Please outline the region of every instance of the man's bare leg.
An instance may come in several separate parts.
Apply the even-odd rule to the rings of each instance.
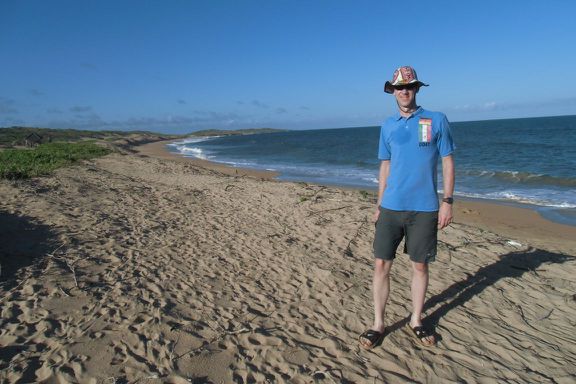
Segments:
[[[422,314],[427,290],[429,277],[428,264],[422,263],[411,262],[413,271],[411,290],[412,301],[413,309],[410,321],[410,326],[413,328],[418,326],[422,326]],[[433,336],[424,338],[423,342],[427,344],[433,344],[435,340]]]
[[[374,311],[375,313],[373,329],[379,332],[383,332],[385,328],[385,323],[384,321],[386,305],[389,297],[390,285],[390,280],[389,275],[393,262],[392,260],[375,259],[375,266],[373,280],[373,289]]]
[[[380,343],[384,336],[385,326],[384,322],[385,308],[388,300],[390,287],[389,274],[392,265],[392,261],[386,261],[379,259],[375,259],[373,282],[373,294],[375,318],[373,327],[360,336],[360,344],[367,349],[371,349]]]

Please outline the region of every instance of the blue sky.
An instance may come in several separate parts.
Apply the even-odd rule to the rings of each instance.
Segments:
[[[0,0],[0,128],[14,125],[90,129],[140,129],[172,133],[183,133],[206,128],[229,129],[259,127],[305,129],[379,125],[396,107],[393,97],[383,92],[383,85],[398,65],[414,65],[421,80],[431,85],[420,92],[417,101],[425,108],[445,112],[452,121],[576,114],[576,25],[570,15],[576,14],[575,0],[472,1],[298,1],[228,1],[222,0],[158,1]]]

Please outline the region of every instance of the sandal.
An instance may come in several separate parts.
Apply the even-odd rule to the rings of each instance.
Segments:
[[[426,347],[433,346],[436,342],[436,340],[433,333],[426,329],[422,326],[411,327],[409,323],[405,325],[412,335],[418,340],[420,344]],[[433,341],[427,341],[426,338],[431,338]]]
[[[360,335],[359,338],[360,345],[365,349],[371,349],[381,344],[385,336],[385,332],[380,332],[370,329]]]

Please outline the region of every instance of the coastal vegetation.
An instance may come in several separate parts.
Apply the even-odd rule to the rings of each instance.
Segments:
[[[158,140],[167,139],[177,139],[192,136],[217,136],[244,135],[280,132],[285,131],[280,129],[266,128],[262,128],[231,130],[210,129],[197,131],[187,134],[178,135],[170,134],[161,134],[145,131],[94,131],[70,129],[57,129],[26,127],[9,127],[7,128],[0,128],[0,148],[6,148],[22,146],[26,146],[26,139],[31,136],[37,139],[37,143],[43,143],[60,141],[73,142],[85,140],[100,140],[109,142],[138,135],[158,137]]]
[[[127,149],[131,146],[148,142],[182,137],[174,135],[160,135],[148,132],[138,131],[123,132],[119,131],[92,131],[69,129],[54,129],[27,127],[11,127],[0,129],[0,179],[24,179],[49,174],[56,169],[76,163],[80,161],[105,155],[116,149]]]
[[[24,127],[0,128],[0,179],[24,179],[49,174],[56,169],[76,163],[80,161],[105,155],[117,149],[130,151],[131,147],[155,141],[179,139],[190,136],[213,136],[242,135],[277,132],[281,130],[269,129],[215,130],[217,129],[199,131],[186,135],[176,135],[160,134],[143,131],[93,131],[69,129],[55,129]]]
[[[53,171],[58,168],[76,163],[81,160],[89,159],[105,155],[111,152],[111,150],[92,142],[67,143],[61,142],[40,144],[35,149],[6,149],[0,152],[0,178],[9,179],[24,179],[49,174]]]
[[[57,129],[26,127],[9,127],[0,129],[0,147],[17,147],[26,145],[26,138],[31,137],[35,137],[38,143],[56,142],[58,141],[73,142],[85,140],[95,140],[112,141],[136,135],[155,136],[159,136],[159,134],[143,131],[94,131],[70,129]],[[162,138],[170,139],[184,137],[184,135],[162,135]]]

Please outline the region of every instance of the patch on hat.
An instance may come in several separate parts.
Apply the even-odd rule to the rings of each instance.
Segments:
[[[401,67],[395,71],[393,78],[392,85],[399,85],[408,84],[415,80],[417,78],[415,74],[415,71],[410,67]]]

